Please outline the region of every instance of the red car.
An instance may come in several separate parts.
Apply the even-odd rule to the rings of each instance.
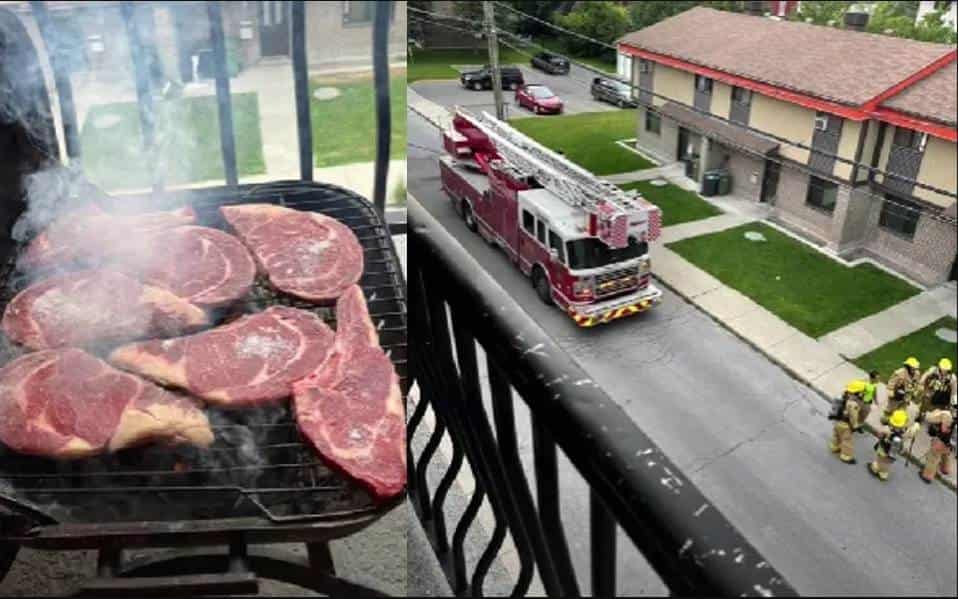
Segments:
[[[548,87],[538,84],[528,84],[519,87],[516,91],[515,96],[516,103],[521,107],[525,107],[531,110],[537,114],[561,114],[563,109],[563,103],[560,98],[551,91]]]

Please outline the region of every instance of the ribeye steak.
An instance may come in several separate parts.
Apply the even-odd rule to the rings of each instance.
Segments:
[[[62,347],[88,347],[100,344],[112,344],[150,337],[168,337],[194,331],[208,324],[208,318],[203,310],[163,289],[143,284],[119,272],[97,269],[59,275],[45,279],[28,287],[15,296],[6,307],[2,322],[2,331],[13,341],[32,349],[48,349]]]
[[[195,223],[196,215],[190,207],[176,210],[135,214],[117,214],[105,212],[93,204],[81,210],[64,214],[34,238],[20,257],[18,265],[26,270],[68,265],[73,262],[94,262],[105,253],[128,242],[132,238],[176,227]]]
[[[324,364],[308,377],[294,384],[294,407],[299,428],[329,465],[362,484],[379,501],[396,496],[403,490],[406,480],[406,440],[404,411],[398,376],[389,358],[380,347],[376,330],[369,316],[362,291],[358,286],[351,286],[337,301],[337,330],[333,351]]]
[[[256,314],[245,316],[226,325],[190,336],[163,341],[155,340],[131,344],[117,348],[108,359],[115,365],[159,382],[185,389],[211,403],[227,407],[254,406],[281,400],[290,396],[292,383],[308,375],[325,360],[334,338],[333,331],[320,319],[310,312],[283,306],[274,306]]]
[[[152,234],[134,242],[129,251],[119,252],[107,260],[110,267],[120,270],[145,283],[165,289],[177,296],[198,306],[211,307],[226,305],[243,298],[249,293],[256,275],[256,266],[248,250],[238,239],[220,230],[197,226],[184,226]]]
[[[359,281],[363,271],[363,249],[350,228],[335,219],[313,212],[308,212],[267,204],[249,204],[220,207],[221,213],[253,254],[274,287],[297,297],[320,303],[331,303],[349,286]]]
[[[114,451],[149,442],[186,443],[206,448],[213,442],[213,434],[206,416],[192,400],[169,392],[137,377],[117,370],[82,350],[72,349],[46,350],[24,355],[0,368],[0,442],[20,453],[62,459],[74,459]]]

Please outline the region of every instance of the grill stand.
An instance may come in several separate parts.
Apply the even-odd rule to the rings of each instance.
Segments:
[[[258,547],[252,552],[244,540],[238,539],[229,546],[228,552],[212,553],[209,548],[177,549],[175,553],[125,561],[122,549],[104,548],[99,551],[97,577],[89,581],[73,596],[80,597],[99,596],[187,596],[236,594],[255,595],[259,592],[259,578],[266,578],[296,585],[330,596],[385,596],[380,592],[337,577],[328,543],[322,542],[305,543],[307,555],[298,559],[266,547]]]

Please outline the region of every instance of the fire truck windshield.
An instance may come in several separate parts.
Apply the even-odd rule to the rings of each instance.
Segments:
[[[567,242],[568,264],[569,268],[574,270],[595,268],[640,257],[646,254],[648,250],[647,243],[637,241],[634,237],[630,237],[628,247],[613,249],[597,238],[588,238]]]

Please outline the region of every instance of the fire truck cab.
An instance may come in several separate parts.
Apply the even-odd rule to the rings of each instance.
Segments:
[[[459,114],[443,138],[448,154],[439,158],[442,185],[469,228],[503,249],[522,272],[529,276],[538,295],[544,302],[557,304],[581,326],[592,326],[646,310],[661,301],[661,292],[652,284],[648,242],[658,234],[659,208],[599,181],[555,154],[542,154],[544,149],[504,124],[491,125]],[[585,191],[600,199],[586,202],[581,199]],[[603,201],[606,193],[620,198],[617,203]]]

